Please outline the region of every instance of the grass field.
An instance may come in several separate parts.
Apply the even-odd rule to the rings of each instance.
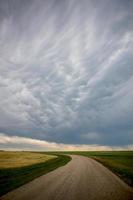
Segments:
[[[70,152],[16,152],[10,152],[0,151],[0,195],[2,195],[8,192],[9,191],[14,189],[32,180],[37,177],[47,173],[59,167],[64,165],[72,159],[67,155],[61,155],[64,154],[70,154],[81,155],[93,158],[107,167],[119,176],[126,182],[130,185],[133,186],[133,151],[109,151],[97,152],[99,151],[91,152],[84,151]]]
[[[98,161],[118,175],[118,176],[131,186],[133,187],[133,151],[105,151],[97,152],[99,151],[93,152],[89,152],[85,151],[87,152],[65,152],[65,153],[81,155],[85,156],[90,157]]]
[[[49,155],[45,155],[41,153],[23,152],[2,152],[1,150],[0,155],[0,169],[13,168],[22,167],[32,165],[38,163],[44,162],[51,159],[55,158],[58,156]]]
[[[69,156],[65,155],[57,155],[59,156],[53,155],[46,155],[46,153],[18,152],[10,152],[0,151],[0,196],[24,184],[32,180],[37,177],[47,173],[59,167],[64,165],[72,159]]]

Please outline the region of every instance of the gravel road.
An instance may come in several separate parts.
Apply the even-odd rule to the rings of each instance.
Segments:
[[[3,200],[133,200],[133,190],[126,184],[109,170],[102,165],[96,161],[92,159],[86,157],[73,155],[71,160],[68,164],[53,171],[36,179],[29,183],[24,185],[13,191],[8,193],[1,198]]]

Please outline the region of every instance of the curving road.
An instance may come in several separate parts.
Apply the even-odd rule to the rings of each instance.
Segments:
[[[133,200],[133,190],[110,171],[102,165],[96,161],[86,157],[73,155],[71,160],[68,164],[53,171],[36,179],[29,183],[7,194],[0,199],[4,200]]]

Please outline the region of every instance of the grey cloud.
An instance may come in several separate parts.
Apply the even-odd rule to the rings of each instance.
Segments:
[[[54,0],[50,1],[21,1],[17,0],[11,1],[4,0],[0,2],[0,131],[9,135],[15,135],[63,143],[80,144],[120,145],[133,144],[132,130],[133,112],[132,106],[133,94],[133,26],[132,22],[133,12],[133,2],[129,0],[105,1],[91,0],[75,1],[77,0],[67,1]]]

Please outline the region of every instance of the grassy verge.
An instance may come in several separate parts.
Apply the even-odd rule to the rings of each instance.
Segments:
[[[72,154],[81,155],[93,158],[94,159],[101,163],[112,171],[116,174],[123,180],[128,184],[133,187],[133,151],[105,151],[97,152],[99,151],[94,152],[90,152],[84,151],[86,152],[82,152],[78,151],[80,152],[64,152],[67,154]]]
[[[59,167],[64,165],[72,159],[69,156],[65,155],[58,155],[58,156],[48,160],[47,161],[42,159],[42,162],[38,162],[30,165],[24,166],[4,168],[1,167],[0,170],[0,196],[22,185],[36,178],[53,170]],[[41,153],[45,158],[46,154]],[[38,156],[40,156],[40,153],[37,153]],[[24,152],[27,153],[27,157],[29,152]],[[19,155],[18,158],[20,159]],[[14,166],[14,163],[13,164]]]

